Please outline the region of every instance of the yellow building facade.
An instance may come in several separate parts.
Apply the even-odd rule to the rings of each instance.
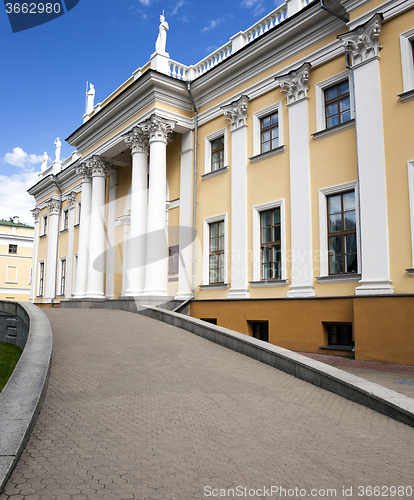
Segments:
[[[151,300],[189,301],[191,315],[293,350],[352,356],[358,359],[414,364],[414,329],[412,319],[414,300],[414,148],[410,126],[414,112],[414,1],[336,0],[329,2],[289,0],[195,65],[188,67],[174,61],[160,46],[148,62],[102,103],[94,105],[91,90],[83,124],[66,139],[77,151],[62,163],[58,158],[29,191],[36,199],[32,299],[39,306],[64,301],[83,302],[127,299],[149,304]]]
[[[28,225],[12,221],[0,220],[0,300],[29,301],[32,276],[32,258],[34,234],[34,228]]]

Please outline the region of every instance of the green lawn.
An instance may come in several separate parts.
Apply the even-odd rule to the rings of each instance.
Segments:
[[[18,346],[4,343],[0,343],[0,392],[2,391],[14,369],[20,357],[22,350]]]

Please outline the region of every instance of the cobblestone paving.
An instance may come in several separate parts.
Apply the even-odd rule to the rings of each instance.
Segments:
[[[320,361],[376,383],[409,397],[414,398],[414,366],[393,364],[356,360],[340,356],[333,356],[308,353],[300,353],[313,359]]]
[[[369,490],[359,497],[358,486],[414,486],[414,429],[258,362],[181,330],[140,316],[120,311],[46,310],[51,322],[54,335],[53,362],[47,397],[30,440],[0,499],[5,500],[49,500],[198,499],[213,498],[212,493],[222,494],[219,498],[344,498],[342,487],[353,488],[350,498],[373,498]],[[238,486],[250,489],[250,495],[222,495],[228,491],[213,492],[212,488],[234,488]],[[280,495],[273,490],[262,491],[264,487],[283,486],[287,490]],[[410,498],[410,490],[404,490],[404,494],[395,498]],[[329,488],[337,488],[336,495],[325,490]],[[288,491],[296,487],[304,491]]]

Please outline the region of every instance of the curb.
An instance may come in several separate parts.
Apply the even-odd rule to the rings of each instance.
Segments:
[[[0,494],[20,457],[30,436],[45,397],[50,372],[52,348],[52,333],[49,321],[45,314],[38,308],[32,304],[18,302],[0,301],[0,310],[13,313],[21,318],[29,327],[28,338],[22,354],[9,380],[0,395]]]
[[[414,428],[414,400],[387,388],[336,368],[294,352],[234,331],[226,328],[215,326],[191,317],[153,307],[148,306],[138,313],[188,331],[220,345],[257,360],[352,401],[368,407],[385,415],[408,425]]]

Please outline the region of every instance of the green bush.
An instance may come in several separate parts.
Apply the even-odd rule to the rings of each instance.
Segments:
[[[0,392],[2,391],[13,371],[21,355],[22,351],[18,346],[4,343],[0,343]]]

